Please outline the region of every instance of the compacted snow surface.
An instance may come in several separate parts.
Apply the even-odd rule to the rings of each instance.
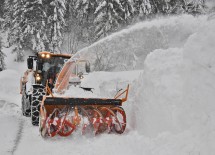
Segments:
[[[64,96],[91,97],[107,97],[112,98],[118,89],[126,87],[130,83],[130,90],[128,100],[123,106],[127,115],[127,126],[126,131],[122,135],[112,134],[103,134],[96,136],[89,135],[83,136],[78,131],[69,137],[64,138],[57,136],[53,138],[43,139],[40,135],[37,127],[32,126],[29,118],[22,116],[21,111],[21,97],[19,94],[19,80],[26,67],[26,63],[14,63],[9,49],[3,49],[6,54],[7,70],[0,72],[0,121],[1,125],[0,134],[0,154],[84,154],[108,154],[167,155],[215,155],[215,103],[215,42],[215,19],[205,16],[195,17],[184,15],[182,16],[172,17],[139,23],[127,29],[112,35],[80,51],[80,55],[89,59],[94,64],[95,53],[95,49],[99,50],[101,47],[105,47],[112,52],[105,54],[107,59],[111,58],[116,61],[107,61],[105,58],[101,65],[103,65],[103,71],[98,72],[94,71],[85,77],[82,83],[83,87],[92,87],[94,93],[84,91],[76,87],[71,87],[65,92]],[[95,70],[97,70],[99,66],[93,65]],[[123,54],[117,62],[115,59]],[[131,61],[128,56],[133,56]],[[119,62],[123,65],[118,66]],[[135,44],[131,43],[136,40]]]

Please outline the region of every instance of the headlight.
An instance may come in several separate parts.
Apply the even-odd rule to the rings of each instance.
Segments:
[[[41,57],[44,58],[45,56],[45,54],[42,54]]]
[[[50,58],[50,54],[46,54],[46,58]]]
[[[38,74],[37,73],[36,80],[36,81],[40,81],[41,79],[40,75]]]
[[[43,58],[45,58],[49,59],[51,56],[49,53],[42,53],[39,55]]]

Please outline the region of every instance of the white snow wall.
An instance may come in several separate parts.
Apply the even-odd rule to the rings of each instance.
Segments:
[[[142,22],[121,31],[113,34],[93,44],[89,47],[82,49],[79,53],[84,53],[84,57],[90,60],[93,70],[114,71],[128,70],[139,69],[143,69],[143,65],[145,58],[148,54],[156,49],[166,49],[176,47],[181,47],[185,43],[189,36],[195,32],[201,25],[205,19],[203,18],[194,18],[188,15],[185,15],[177,17],[165,18],[158,19],[151,21]]]
[[[167,132],[173,134],[178,134],[189,130],[188,138],[189,140],[191,136],[195,138],[196,147],[207,154],[207,152],[210,154],[215,151],[213,146],[215,140],[210,138],[215,136],[215,75],[215,19],[210,20],[205,20],[201,25],[187,40],[183,46],[176,48],[169,48],[164,50],[158,49],[148,55],[144,64],[144,73],[136,83],[137,90],[132,93],[135,94],[134,106],[138,109],[136,115],[136,129],[140,133],[150,137],[155,137],[162,133]],[[183,24],[186,24],[188,21]]]

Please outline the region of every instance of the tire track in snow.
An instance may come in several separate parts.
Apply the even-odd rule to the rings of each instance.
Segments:
[[[8,102],[5,100],[0,99],[0,110],[5,113],[11,113],[12,115],[16,114],[14,115],[18,114],[16,113],[20,111],[19,106],[18,104],[14,103]]]
[[[23,130],[24,126],[23,128],[24,124],[24,120],[22,119],[20,119],[19,127],[16,137],[14,141],[14,145],[13,145],[11,153],[12,153],[12,155],[14,154],[17,149],[19,144],[22,137]]]
[[[15,138],[14,143],[11,150],[9,152],[13,155],[17,149],[21,139],[23,131],[24,121],[20,116],[18,116],[19,118],[19,124],[17,133]],[[10,109],[11,110],[13,109],[18,110],[15,108],[20,107],[17,104],[13,103],[8,103],[7,101],[3,100],[0,99],[0,109],[6,110],[6,111]]]

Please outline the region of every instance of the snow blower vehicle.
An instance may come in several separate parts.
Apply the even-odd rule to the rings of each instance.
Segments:
[[[40,52],[35,56],[30,56],[27,60],[27,64],[28,68],[23,77],[21,78],[20,83],[20,94],[22,94],[22,112],[24,116],[26,116],[31,117],[31,121],[33,125],[39,125],[39,116],[40,104],[44,95],[48,95],[46,88],[46,85],[48,85],[51,93],[54,87],[55,83],[56,80],[63,66],[71,57],[71,55],[67,54],[55,54],[50,52],[42,51],[44,52]],[[70,83],[76,85],[80,84],[82,76],[84,75],[80,74],[78,74],[79,70],[78,68],[78,64],[76,63],[75,67],[76,67],[73,75],[75,75],[72,80],[70,77]],[[82,61],[86,63],[86,71],[89,72],[89,68],[90,68],[88,61]]]
[[[40,118],[39,129],[42,137],[53,137],[57,135],[65,137],[71,135],[75,131],[79,131],[83,134],[88,134],[89,132],[94,135],[99,134],[104,132],[109,133],[113,132],[121,134],[125,131],[126,125],[126,116],[125,112],[122,107],[122,103],[126,101],[128,96],[129,86],[124,90],[125,91],[121,90],[117,92],[114,98],[83,98],[66,96],[62,96],[67,88],[69,84],[70,78],[73,74],[73,72],[75,65],[79,59],[73,59],[73,57],[68,61],[67,61],[60,73],[57,79],[54,89],[56,93],[52,93],[48,85],[46,85],[46,89],[50,95],[48,96],[44,96],[40,107]],[[92,91],[89,87],[89,89],[85,88],[84,91]],[[82,89],[85,87],[80,87],[78,88]]]

